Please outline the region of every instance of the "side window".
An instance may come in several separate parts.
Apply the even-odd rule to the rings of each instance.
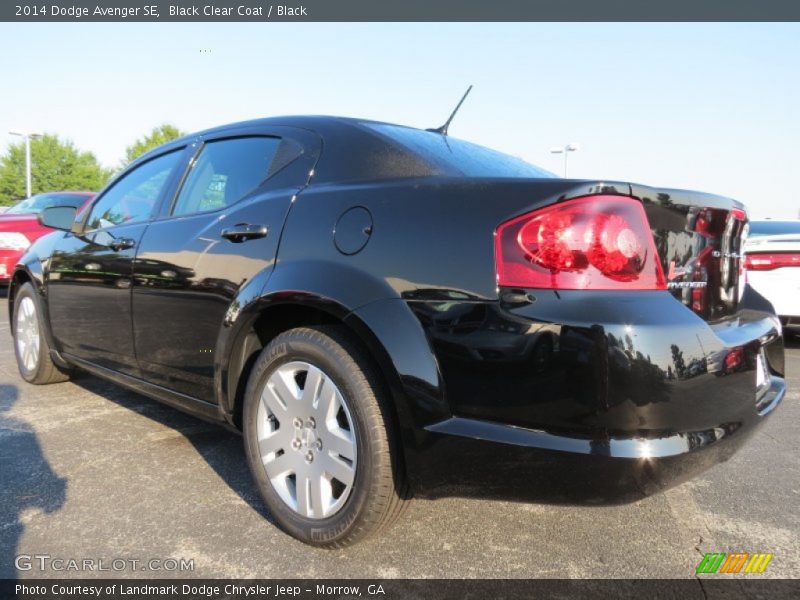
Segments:
[[[234,204],[260,185],[271,174],[269,173],[282,139],[274,137],[244,137],[210,142],[205,145],[187,178],[181,190],[172,212],[173,215],[183,215],[215,210]]]
[[[178,163],[183,150],[177,150],[149,161],[138,167],[126,175],[103,195],[101,199],[93,206],[86,227],[88,231],[124,224],[140,222],[149,218],[169,176]]]

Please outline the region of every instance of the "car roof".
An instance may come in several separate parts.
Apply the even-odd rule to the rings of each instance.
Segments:
[[[292,141],[301,144],[310,157],[316,157],[312,171],[314,184],[345,183],[433,177],[465,177],[463,166],[468,164],[469,156],[477,151],[475,165],[486,159],[479,154],[484,151],[502,158],[496,165],[510,165],[515,161],[526,165],[522,177],[545,178],[555,177],[551,173],[508,155],[486,148],[452,137],[445,137],[439,132],[360,118],[315,115],[274,117],[233,123],[208,129],[182,137],[157,148],[134,161],[132,167],[163,153],[194,143],[200,138],[248,135],[263,133],[292,139],[291,129],[298,132]],[[489,176],[504,177],[515,168],[511,165],[508,172],[502,167]],[[447,147],[446,154],[441,146]]]
[[[153,149],[135,160],[129,167],[148,160],[156,155],[188,145],[201,137],[209,137],[247,128],[292,128],[313,133],[319,138],[325,150],[323,158],[316,165],[314,178],[317,183],[403,177],[422,177],[437,174],[431,166],[410,150],[381,135],[372,127],[376,125],[398,127],[421,131],[415,128],[364,119],[319,115],[315,116],[288,116],[257,119],[227,124],[183,136]]]
[[[299,115],[297,116],[284,116],[255,119],[230,123],[191,133],[166,143],[144,154],[138,161],[153,154],[185,145],[201,137],[213,136],[231,130],[246,128],[268,127],[287,127],[306,130],[317,134],[324,139],[338,135],[364,133],[364,125],[391,125],[401,127],[405,126],[357,118],[320,115]]]
[[[390,125],[400,127],[407,127],[402,125],[365,119],[348,117],[321,115],[299,115],[295,116],[287,116],[271,117],[239,122],[223,125],[205,130],[185,137],[184,139],[207,135],[213,135],[231,129],[243,127],[289,127],[311,131],[324,137],[344,133],[356,133],[363,130],[364,125]]]

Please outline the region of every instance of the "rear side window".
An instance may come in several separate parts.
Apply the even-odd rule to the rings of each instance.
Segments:
[[[177,150],[153,159],[135,168],[118,181],[92,206],[87,225],[88,231],[125,224],[140,222],[148,219],[171,173],[176,166],[182,154],[182,150]]]
[[[468,177],[550,178],[557,178],[554,174],[514,157],[479,145],[449,137],[436,133],[412,128],[386,124],[368,124],[367,127],[411,151],[433,166],[446,173],[453,173]]]
[[[271,173],[270,169],[281,142],[281,138],[269,137],[243,137],[206,143],[194,164],[183,186],[172,211],[172,215],[183,215],[217,210],[231,205],[239,201],[260,185]]]

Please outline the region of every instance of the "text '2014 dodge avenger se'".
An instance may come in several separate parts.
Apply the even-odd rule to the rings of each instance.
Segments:
[[[225,126],[170,142],[135,161],[83,209],[51,208],[40,216],[44,224],[61,229],[37,241],[16,266],[9,297],[16,354],[23,379],[38,384],[66,380],[72,368],[80,368],[207,419],[242,431],[252,478],[280,527],[307,543],[328,547],[349,545],[391,524],[410,495],[467,494],[569,503],[630,501],[666,488],[732,456],[785,394],[782,330],[776,316],[748,308],[743,301],[742,245],[748,219],[742,204],[718,196],[617,182],[560,179],[515,158],[432,131],[366,121],[328,117],[286,117]]]

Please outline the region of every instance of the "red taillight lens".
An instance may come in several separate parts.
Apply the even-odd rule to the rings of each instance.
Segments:
[[[713,218],[713,212],[708,209],[703,209],[699,214],[695,222],[694,230],[701,235],[709,237],[713,236],[711,223]]]
[[[498,285],[511,287],[561,289],[666,289],[666,284],[642,204],[636,199],[620,196],[590,196],[557,204],[516,218],[504,223],[497,229],[495,241]]]
[[[800,254],[796,253],[759,253],[755,254],[747,254],[745,258],[745,270],[760,271],[771,270],[784,267],[800,267]]]
[[[736,347],[731,350],[725,357],[724,361],[725,367],[725,372],[730,372],[741,366],[744,360],[744,347]]]
[[[731,216],[735,219],[741,221],[747,221],[747,215],[745,211],[734,207],[731,211]]]

